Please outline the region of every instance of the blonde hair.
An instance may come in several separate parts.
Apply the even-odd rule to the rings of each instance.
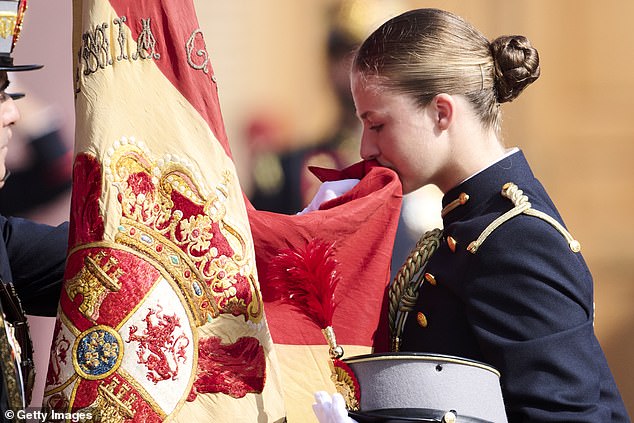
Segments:
[[[458,16],[442,10],[428,8],[409,11],[389,20],[372,33],[356,51],[352,69],[366,76],[378,76],[382,85],[413,97],[420,106],[426,106],[439,93],[464,96],[473,106],[484,126],[499,130],[500,122],[499,104],[514,100],[527,85],[536,80],[540,74],[538,53],[524,36],[502,36],[491,42],[471,25]]]

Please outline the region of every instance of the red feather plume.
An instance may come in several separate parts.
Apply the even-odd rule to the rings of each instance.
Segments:
[[[332,325],[332,320],[336,304],[334,295],[340,276],[337,270],[338,263],[334,256],[334,243],[327,243],[318,239],[313,239],[306,244],[304,249],[290,249],[281,250],[269,263],[269,288],[273,298],[292,305],[322,329]]]

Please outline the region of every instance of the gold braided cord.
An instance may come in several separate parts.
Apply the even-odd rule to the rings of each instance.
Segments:
[[[400,336],[407,313],[413,310],[418,296],[418,289],[422,280],[424,272],[421,271],[426,265],[432,255],[436,250],[440,244],[442,233],[442,229],[434,229],[427,232],[421,237],[396,275],[391,285],[388,293],[389,311],[388,317],[390,334],[392,341],[392,349],[397,351],[400,344]],[[420,275],[416,276],[420,271]]]
[[[551,225],[564,236],[573,252],[579,252],[581,249],[581,245],[562,225],[549,215],[541,211],[533,209],[531,204],[528,198],[516,184],[509,182],[502,187],[501,195],[506,198],[512,201],[514,207],[497,218],[487,226],[477,239],[468,245],[467,250],[474,255],[490,234],[502,225],[517,215],[522,214],[536,217],[545,221]]]

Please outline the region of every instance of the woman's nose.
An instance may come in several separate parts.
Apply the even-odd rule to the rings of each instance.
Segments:
[[[365,160],[369,160],[376,159],[379,155],[380,152],[376,145],[376,143],[372,138],[371,134],[367,134],[365,130],[362,136],[360,148],[360,153],[361,157]]]

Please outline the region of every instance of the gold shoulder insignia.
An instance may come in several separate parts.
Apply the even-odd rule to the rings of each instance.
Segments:
[[[581,246],[563,226],[551,216],[541,211],[532,208],[528,198],[513,182],[508,182],[502,188],[501,195],[511,200],[514,204],[514,208],[501,215],[488,225],[476,240],[471,242],[466,249],[474,255],[479,248],[493,231],[512,218],[520,214],[524,214],[536,217],[545,221],[550,224],[565,237],[571,250],[575,253],[581,251]]]

